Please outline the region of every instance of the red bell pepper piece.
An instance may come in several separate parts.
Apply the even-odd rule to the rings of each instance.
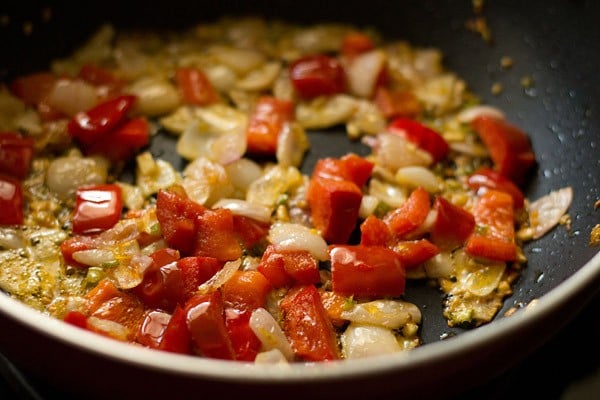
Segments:
[[[330,249],[332,284],[333,291],[342,295],[360,297],[372,297],[399,296],[404,293],[405,285],[405,269],[398,254],[388,247],[380,246],[348,245],[332,245]]]
[[[93,64],[87,63],[82,66],[79,71],[77,77],[96,87],[103,87],[103,98],[107,99],[115,97],[119,95],[122,89],[126,86],[126,82],[116,76],[109,70]]]
[[[383,86],[378,86],[375,91],[374,99],[373,100],[383,114],[387,119],[399,117],[409,118],[413,118],[420,114],[422,110],[421,104],[412,91],[406,90],[393,90]]]
[[[49,94],[58,78],[50,72],[39,72],[16,78],[11,82],[10,87],[11,92],[22,100],[27,106],[36,106],[46,98]]]
[[[391,232],[398,238],[404,238],[423,224],[430,210],[431,206],[429,194],[425,189],[419,187],[414,189],[406,201],[401,206],[387,214],[384,218],[384,222],[388,225]]]
[[[290,78],[293,86],[298,94],[302,97],[308,99],[314,98],[320,96],[327,96],[343,92],[346,87],[346,75],[343,67],[337,59],[326,55],[310,55],[302,57],[292,62],[290,66]]]
[[[284,100],[269,96],[262,96],[257,101],[251,113],[246,131],[247,143],[247,151],[252,154],[269,155],[275,155],[277,148],[278,138],[287,123],[293,120],[294,116],[294,104],[290,101]]]
[[[79,311],[75,310],[71,310],[63,317],[63,321],[83,329],[87,329],[87,315]]]
[[[447,156],[449,149],[449,145],[439,133],[419,122],[408,118],[397,118],[388,125],[388,131],[398,135],[408,140],[416,145],[421,149],[429,153],[432,156],[434,164],[442,160]]]
[[[366,184],[374,168],[374,164],[370,161],[353,153],[349,153],[339,158],[330,157],[319,159],[314,168],[311,177],[315,179],[319,177],[329,179],[348,180],[356,184],[359,188]]]
[[[68,122],[68,131],[71,136],[79,140],[81,143],[89,145],[101,139],[105,135],[117,127],[125,118],[128,112],[133,106],[136,100],[136,96],[130,95],[123,95],[98,104],[88,111],[78,113]]]
[[[177,266],[180,270],[182,279],[182,298],[183,302],[187,301],[191,297],[196,294],[199,286],[207,281],[219,271],[223,266],[223,262],[220,261],[213,257],[208,257],[188,256],[177,261]]]
[[[475,219],[471,213],[463,208],[453,204],[441,196],[436,196],[434,201],[433,208],[436,212],[436,218],[433,225],[430,230],[430,237],[433,242],[442,248],[451,250],[464,244],[465,240],[471,235],[475,226]]]
[[[178,67],[175,72],[175,81],[181,93],[184,103],[204,106],[216,102],[218,99],[218,95],[209,79],[207,77],[202,69],[191,67]]]
[[[206,212],[205,207],[187,198],[185,191],[183,189],[176,191],[160,190],[157,195],[156,212],[158,221],[159,221],[163,235],[168,245],[178,250],[184,255],[190,255],[193,251],[196,240],[196,218]]]
[[[0,174],[0,225],[19,225],[23,224],[23,195],[20,181],[14,177]]]
[[[502,119],[486,115],[483,115],[476,118],[471,122],[471,126],[481,139],[487,148],[494,163],[494,168],[498,173],[519,185],[523,184],[527,174],[536,162],[535,155],[532,149],[529,138],[526,133],[519,128]]]
[[[467,185],[476,191],[482,188],[487,189],[491,189],[503,191],[508,193],[512,196],[515,209],[522,209],[524,204],[524,196],[520,188],[513,182],[498,172],[489,168],[481,167],[467,178]]]
[[[371,50],[374,49],[375,45],[372,39],[367,35],[363,33],[359,32],[350,32],[343,38],[340,51],[343,56],[347,58],[352,59],[358,55]]]
[[[369,215],[360,225],[361,236],[360,243],[361,245],[370,246],[387,246],[393,242],[393,236],[387,224],[381,219],[373,215]]]
[[[408,269],[416,267],[440,253],[440,248],[426,239],[419,239],[421,240],[405,241],[400,241],[393,246],[393,250],[397,253],[401,262],[405,269]]]
[[[225,319],[227,331],[233,347],[235,355],[235,359],[239,361],[246,361],[250,362],[254,361],[262,346],[261,342],[251,328],[249,322],[251,315],[251,311],[241,311],[234,308],[225,308]]]
[[[250,250],[266,238],[270,228],[270,224],[244,216],[235,214],[233,216],[234,230],[237,234],[241,243],[246,250]]]
[[[282,326],[296,356],[306,361],[326,361],[339,359],[340,355],[335,332],[333,326],[321,301],[320,294],[314,285],[299,285],[289,290],[280,303],[283,321]]]
[[[139,117],[124,121],[112,131],[105,134],[93,143],[82,145],[85,153],[89,155],[97,154],[104,156],[113,162],[123,161],[127,160],[132,156],[140,149],[146,146],[149,142],[149,125],[146,117]]]
[[[141,301],[132,293],[119,290],[109,279],[103,279],[99,284],[84,296],[88,300],[89,316],[91,316],[116,322],[122,325],[128,329],[127,340],[134,341],[137,334],[143,321],[146,309]],[[102,334],[108,334],[110,337],[110,332],[99,331],[94,329],[93,330]]]
[[[327,179],[318,177],[310,180],[309,187],[307,193],[307,201],[309,205],[313,224],[321,233],[325,240],[331,243],[346,243],[350,237],[356,226],[360,206],[362,199],[362,193],[359,187],[354,183],[348,180]]]
[[[257,268],[258,271],[262,273],[275,288],[290,286],[294,284],[315,284],[320,282],[320,275],[317,261],[308,251],[300,250],[278,249],[274,245],[269,245],[265,251]]]
[[[160,350],[182,354],[192,354],[192,340],[187,325],[187,315],[185,310],[181,306],[177,305],[164,331],[158,347]]]
[[[34,143],[33,139],[25,137],[19,134],[12,132],[2,132],[0,135],[0,173],[10,175],[22,180],[28,175],[32,158],[34,153]]]
[[[219,208],[220,209],[207,210],[196,218],[196,242],[194,248],[193,254],[197,256],[202,256],[213,257],[220,261],[229,261],[239,259],[242,255],[242,248],[237,238],[234,228],[233,214],[229,209]]]
[[[73,232],[80,234],[86,234],[99,232],[113,227],[119,220],[121,216],[123,204],[121,191],[120,187],[114,184],[106,184],[102,185],[96,185],[79,188],[76,193],[76,201],[75,210],[72,222]]]
[[[89,250],[96,248],[93,237],[89,236],[78,235],[69,238],[62,242],[60,247],[62,256],[65,264],[79,268],[86,268],[89,266],[79,263],[73,259],[73,254],[78,251]]]
[[[208,294],[198,294],[191,298],[185,305],[186,321],[190,336],[197,352],[206,357],[213,358],[231,360],[235,360],[235,353],[225,324],[224,309],[222,298],[218,290]]]
[[[513,261],[516,259],[517,249],[514,239],[515,232],[514,225],[514,210],[512,197],[507,193],[501,191],[489,190],[480,196],[473,208],[473,213],[477,227],[467,240],[465,247],[465,251],[470,255],[474,257],[479,257],[502,261]]]
[[[165,248],[156,251],[149,256],[153,259],[152,264],[145,270],[141,284],[131,289],[143,302],[147,306],[151,308],[159,308],[170,313],[176,305],[182,302],[183,294],[183,282],[181,270],[176,266],[180,256],[178,251],[170,248]]]
[[[270,283],[264,275],[257,271],[249,270],[247,271],[235,271],[233,275],[225,282],[221,288],[221,292],[223,301],[227,306],[243,311],[252,311],[260,307],[265,307],[267,296],[272,287]]]
[[[162,340],[167,327],[171,318],[170,314],[166,312],[158,310],[149,310],[145,315],[136,338],[137,342],[143,345],[151,348],[158,349]]]

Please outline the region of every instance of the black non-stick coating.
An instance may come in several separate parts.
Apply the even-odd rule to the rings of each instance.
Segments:
[[[491,44],[465,28],[465,22],[475,16],[471,0],[419,1],[415,0],[397,1],[372,0],[335,2],[307,0],[285,1],[189,1],[171,0],[166,2],[80,2],[46,7],[23,2],[17,5],[5,4],[3,23],[0,27],[2,56],[0,78],[9,79],[19,74],[45,69],[51,59],[67,55],[103,22],[110,21],[118,28],[181,29],[203,20],[209,21],[224,15],[257,15],[306,23],[339,21],[374,27],[390,38],[405,39],[416,45],[439,47],[445,55],[445,65],[466,80],[470,89],[486,103],[497,106],[505,111],[508,119],[529,132],[539,165],[526,189],[529,198],[534,199],[565,186],[573,186],[574,199],[570,212],[572,223],[570,231],[561,226],[543,238],[524,247],[529,263],[515,289],[498,316],[511,307],[525,304],[554,288],[585,264],[599,250],[588,245],[591,228],[600,221],[600,210],[594,210],[594,202],[600,199],[600,124],[598,102],[600,95],[600,56],[599,1],[551,1],[535,0],[486,1],[481,16],[486,18],[493,37]],[[461,333],[461,329],[449,329],[443,317],[440,293],[424,284],[408,284],[406,298],[423,309],[423,338],[425,342],[437,341],[443,336]],[[349,143],[341,129],[336,133],[310,133],[311,148],[303,168],[308,172],[317,158],[327,155],[341,155],[349,151],[366,152],[358,143]],[[174,156],[173,141],[161,136],[152,143],[151,151],[180,165],[184,164]],[[515,62],[510,69],[502,69],[499,59],[509,55]],[[491,93],[493,83],[500,83],[504,89],[498,96]],[[532,79],[534,85],[526,88],[520,83],[524,77]],[[24,36],[23,27],[30,22],[32,33]]]

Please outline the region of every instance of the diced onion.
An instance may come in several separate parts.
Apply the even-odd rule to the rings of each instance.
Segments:
[[[421,314],[418,308],[414,304],[402,301],[390,300],[376,300],[368,302],[355,304],[350,311],[342,311],[341,317],[355,323],[381,326],[390,329],[398,329],[410,321],[418,324],[421,320]]]
[[[270,349],[272,350],[262,351],[257,354],[254,360],[255,364],[288,364],[288,361],[281,351],[277,349]]]
[[[381,165],[395,171],[400,168],[411,166],[421,166],[428,167],[433,161],[432,157],[426,152],[420,149],[413,143],[397,135],[388,133],[381,133],[374,138],[369,136],[364,143],[373,147],[373,151]]]
[[[271,215],[271,210],[264,205],[254,204],[244,200],[227,198],[224,198],[219,200],[212,205],[212,208],[225,208],[231,210],[233,214],[244,216],[252,219],[266,223],[270,221]]]
[[[105,265],[109,265],[117,262],[117,261],[112,251],[108,250],[100,249],[91,249],[89,250],[82,250],[74,252],[72,256],[75,261],[81,264],[94,267],[101,267]]]
[[[72,155],[57,158],[49,164],[46,174],[46,184],[50,190],[54,193],[62,200],[67,200],[73,198],[77,189],[81,186],[95,184],[101,184],[106,182],[108,174],[108,162],[102,158],[90,157],[83,157]]]
[[[410,166],[400,168],[396,171],[395,178],[398,183],[411,187],[423,187],[428,193],[436,193],[440,191],[441,187],[440,179],[429,169],[422,166]]]
[[[319,260],[326,260],[328,257],[328,249],[326,241],[314,230],[302,225],[294,223],[277,222],[271,226],[268,236],[271,243],[282,249],[295,250],[306,250]]]
[[[504,119],[505,115],[503,111],[497,108],[492,106],[482,105],[476,105],[468,108],[460,112],[457,116],[458,121],[465,123],[470,123],[476,118],[480,116],[489,116],[497,118]]]
[[[86,111],[96,105],[98,98],[97,92],[95,87],[81,80],[75,80],[59,79],[53,86],[47,98],[48,104],[52,107],[70,116],[72,116],[82,111]]]
[[[262,308],[257,308],[252,312],[249,323],[251,329],[261,342],[262,346],[265,350],[278,350],[284,357],[287,361],[292,361],[294,357],[293,351],[289,342],[278,323],[266,309]]]
[[[342,348],[346,359],[352,359],[368,357],[399,352],[402,348],[392,330],[381,326],[363,325],[351,322],[341,337]]]
[[[532,202],[529,206],[529,212],[531,224],[534,231],[533,235],[533,239],[538,239],[544,235],[560,222],[560,220],[570,207],[573,197],[573,191],[571,187],[566,187],[552,192]]]
[[[367,98],[371,96],[381,72],[385,65],[386,59],[385,53],[380,50],[372,50],[363,53],[354,58],[349,64],[346,69],[350,91],[357,96]]]
[[[219,288],[232,277],[233,274],[240,268],[241,264],[241,260],[239,258],[238,260],[226,262],[222,269],[220,270],[207,281],[198,287],[198,292],[204,294],[213,292]]]

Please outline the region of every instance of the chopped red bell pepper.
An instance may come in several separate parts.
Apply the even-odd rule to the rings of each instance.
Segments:
[[[184,103],[202,106],[208,105],[217,101],[218,99],[218,95],[212,84],[204,72],[204,71],[198,68],[190,67],[178,67],[175,72],[175,81],[181,93]]]
[[[22,100],[27,106],[36,106],[48,96],[58,78],[50,72],[38,72],[16,78],[11,82],[10,87],[11,92]]]
[[[372,297],[399,296],[404,293],[405,285],[405,269],[398,254],[388,247],[380,246],[348,245],[332,245],[330,249],[332,284],[333,291],[342,295],[368,298]]]
[[[113,130],[105,134],[92,143],[82,145],[85,153],[89,155],[102,155],[113,162],[124,161],[128,159],[149,143],[149,124],[146,117],[138,117],[124,121]]]
[[[181,270],[182,284],[182,293],[181,297],[184,302],[196,294],[198,287],[207,281],[219,271],[223,267],[224,263],[213,257],[208,257],[190,256],[188,257],[184,257],[177,261],[177,267]]]
[[[521,190],[514,182],[502,175],[497,171],[482,166],[467,178],[467,185],[476,191],[482,188],[498,190],[506,192],[512,196],[515,209],[522,209],[524,204],[524,196]]]
[[[481,139],[487,148],[494,163],[494,168],[498,173],[519,185],[523,184],[527,175],[536,162],[535,155],[532,149],[530,140],[526,133],[518,127],[502,119],[487,115],[482,115],[477,117],[471,122],[471,126]]]
[[[34,143],[33,139],[26,137],[14,132],[0,132],[0,173],[10,175],[22,180],[28,175],[31,163],[34,153]]]
[[[76,251],[90,250],[96,248],[96,245],[92,236],[77,235],[69,238],[62,242],[60,247],[62,256],[65,264],[79,268],[88,268],[88,265],[81,264],[74,260],[73,255]]]
[[[473,214],[477,225],[475,231],[468,237],[465,247],[465,251],[470,255],[474,257],[479,257],[502,261],[516,261],[517,249],[514,238],[515,234],[514,221],[514,213],[513,200],[509,193],[495,190],[488,190],[480,196],[473,208]]]
[[[449,151],[449,146],[445,139],[440,134],[434,130],[417,121],[407,118],[397,118],[388,125],[388,131],[398,135],[408,140],[416,145],[421,149],[429,153],[432,157],[435,164],[446,157]]]
[[[325,55],[320,54],[304,56],[292,62],[290,66],[290,78],[293,86],[298,94],[302,97],[308,99],[314,98],[320,96],[327,96],[343,92],[346,87],[346,75],[342,64],[335,58]]]
[[[451,250],[458,247],[462,246],[467,238],[471,235],[475,226],[475,219],[471,213],[463,208],[453,204],[441,196],[436,196],[434,201],[433,208],[436,212],[436,218],[430,230],[430,237],[432,242],[445,249]]]
[[[178,250],[165,248],[156,251],[149,256],[153,259],[152,263],[144,272],[142,282],[131,290],[142,300],[145,305],[151,308],[159,308],[168,312],[172,312],[176,305],[182,303],[183,297],[183,282],[182,273],[176,264],[180,257]]]
[[[406,238],[412,232],[422,225],[430,211],[431,206],[429,194],[424,188],[418,187],[412,191],[407,200],[401,206],[387,214],[384,218],[384,222],[388,225],[391,232],[398,238]]]
[[[284,100],[269,96],[262,96],[257,101],[251,113],[246,131],[247,143],[247,151],[252,154],[267,155],[275,155],[277,149],[278,137],[286,125],[294,119],[294,104],[290,101]]]
[[[373,215],[369,215],[360,225],[361,236],[360,243],[361,245],[370,246],[388,246],[393,240],[393,236],[387,224],[381,219]]]
[[[84,296],[88,300],[89,312],[89,316],[91,316],[112,321],[118,323],[127,328],[127,340],[134,341],[137,334],[144,319],[146,309],[142,302],[132,293],[120,290],[108,279],[103,279],[98,285]],[[88,323],[88,328],[102,334],[107,334],[111,337],[111,332],[100,331],[91,328]]]
[[[277,288],[289,286],[296,284],[315,284],[320,282],[320,276],[317,260],[307,251],[301,250],[278,249],[273,245],[269,245],[266,249],[257,268],[257,270],[263,274],[273,286]]]
[[[164,331],[158,348],[161,350],[181,354],[192,354],[192,340],[187,325],[187,315],[185,311],[181,306],[177,305],[174,310]]]
[[[362,193],[359,187],[354,183],[348,180],[327,179],[318,177],[310,180],[309,187],[307,193],[307,201],[309,205],[313,225],[320,231],[324,239],[330,243],[346,243],[349,239],[356,226],[362,197]]]
[[[371,50],[374,49],[375,45],[372,39],[367,35],[363,33],[359,32],[352,32],[343,37],[340,51],[343,56],[347,58],[352,59],[358,55]]]
[[[422,110],[421,104],[412,91],[406,90],[393,90],[383,86],[377,86],[373,100],[383,114],[387,119],[399,117],[409,118],[413,118],[419,115]]]
[[[246,250],[250,250],[266,238],[270,228],[270,224],[244,216],[235,214],[233,215],[234,225],[234,229],[240,241]]]
[[[235,271],[235,272],[221,287],[223,302],[229,307],[244,311],[252,311],[260,307],[265,307],[267,296],[272,287],[270,283],[264,275],[258,271],[249,270],[245,271]]]
[[[158,349],[163,338],[171,317],[169,313],[159,310],[150,310],[146,312],[135,341],[150,348]]]
[[[414,268],[432,258],[441,252],[440,248],[426,239],[418,239],[420,240],[404,241],[400,241],[393,246],[393,250],[397,253],[404,268],[409,269]]]
[[[327,361],[339,359],[340,354],[334,329],[321,300],[320,294],[314,285],[299,285],[290,289],[281,301],[282,321],[282,326],[296,356],[302,360],[311,361]]]
[[[246,361],[250,362],[254,361],[262,346],[261,342],[251,328],[249,323],[252,312],[248,311],[243,311],[233,308],[225,308],[225,319],[227,331],[233,347],[235,355],[235,359],[239,361]]]
[[[125,119],[127,114],[134,104],[137,98],[132,95],[123,95],[103,102],[84,112],[77,113],[68,123],[68,131],[70,135],[78,140],[83,144],[90,145],[102,139],[104,135],[116,128]]]
[[[87,315],[79,311],[75,310],[70,310],[63,318],[63,320],[68,323],[83,329],[87,329]]]
[[[11,176],[0,174],[0,225],[19,225],[23,224],[23,194],[20,180],[17,179]]]
[[[371,175],[375,164],[365,158],[353,153],[349,153],[340,158],[326,157],[318,160],[313,170],[311,177],[314,178],[320,177],[330,179],[348,180],[356,184],[359,188],[366,184]]]
[[[194,255],[199,256],[213,257],[220,261],[230,261],[238,259],[242,256],[242,248],[235,232],[233,216],[232,212],[228,209],[222,208],[207,210],[196,218],[196,240],[193,252]]]
[[[76,193],[76,204],[72,224],[73,232],[80,234],[85,234],[96,233],[113,227],[119,220],[121,216],[123,204],[122,199],[121,189],[118,185],[112,184],[106,184],[102,185],[95,185],[79,188]]]
[[[197,352],[206,357],[213,358],[231,360],[235,360],[235,352],[226,327],[224,312],[224,307],[220,291],[216,291],[206,294],[198,294],[191,298],[185,305],[186,321],[190,336]]]
[[[180,191],[174,191],[160,190],[157,195],[156,210],[157,218],[160,224],[163,235],[168,245],[180,251],[184,255],[191,255],[196,243],[196,218],[206,212],[205,207],[189,199],[182,188]]]

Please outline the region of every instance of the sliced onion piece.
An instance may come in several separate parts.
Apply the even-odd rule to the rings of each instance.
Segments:
[[[311,253],[313,256],[322,261],[328,259],[328,247],[326,242],[315,230],[299,224],[282,222],[277,222],[271,226],[268,236],[271,243],[282,249],[295,250],[305,250]]]
[[[324,98],[321,97],[309,102],[302,102],[297,105],[296,110],[296,120],[306,129],[317,129],[330,127],[339,124],[346,123],[353,115],[357,107],[357,101],[349,95],[340,94]]]
[[[437,176],[429,169],[422,166],[411,166],[399,168],[396,172],[395,177],[398,183],[414,188],[415,187],[423,187],[428,193],[436,193],[441,190],[442,184]]]
[[[226,198],[224,198],[219,200],[212,205],[212,208],[225,208],[231,210],[233,214],[244,216],[262,222],[269,222],[271,217],[271,209],[263,205],[251,203],[245,200]]]
[[[413,143],[397,135],[388,133],[380,133],[375,138],[371,137],[365,137],[364,143],[372,147],[374,154],[382,165],[394,171],[402,167],[415,166],[421,166],[428,167],[433,161],[432,157],[426,152],[420,149]]]
[[[387,354],[402,351],[402,348],[392,330],[381,326],[363,325],[355,323],[350,323],[345,331],[341,336],[342,350],[346,359],[352,359],[368,357]]]
[[[368,302],[355,304],[352,309],[341,313],[342,318],[346,319],[352,322],[362,324],[375,325],[391,329],[398,329],[410,321],[418,324],[421,320],[421,311],[413,304],[405,301],[389,300],[376,300]]]
[[[48,104],[52,107],[70,116],[72,116],[82,111],[86,111],[96,105],[98,98],[97,91],[95,87],[81,80],[59,79],[53,86],[47,98]]]
[[[259,352],[256,356],[254,360],[255,364],[288,364],[288,361],[281,351],[277,349],[271,349],[271,350]]]
[[[252,312],[249,323],[250,327],[261,342],[264,349],[269,350],[278,350],[284,357],[287,361],[292,361],[294,357],[294,353],[288,340],[278,323],[266,309],[262,308],[257,308]]]
[[[94,328],[95,332],[96,331],[102,332],[113,338],[118,340],[127,341],[130,334],[130,330],[125,326],[117,322],[111,320],[99,318],[94,316],[87,317],[87,324]]]
[[[351,92],[357,96],[367,98],[371,96],[381,72],[385,65],[386,61],[386,54],[381,50],[372,50],[363,53],[355,57],[346,68],[348,79],[348,84]]]
[[[278,137],[276,153],[276,157],[279,164],[285,167],[290,166],[299,167],[303,161],[304,153],[309,149],[309,141],[304,129],[299,123],[286,123],[283,128]]]
[[[480,265],[480,268],[474,270],[465,275],[462,281],[464,288],[474,295],[482,297],[491,293],[498,287],[507,265],[503,262],[497,262],[483,265]]]
[[[529,212],[531,224],[533,231],[533,238],[538,239],[544,235],[560,222],[561,219],[570,207],[573,197],[573,191],[572,187],[565,187],[561,189],[553,191],[531,203],[529,206]]]
[[[240,159],[228,164],[224,167],[230,182],[234,187],[235,189],[239,189],[242,193],[246,193],[252,182],[256,181],[262,174],[262,167],[254,161],[248,158],[240,158]]]
[[[467,108],[460,112],[457,116],[458,121],[464,123],[469,123],[479,116],[488,116],[503,119],[506,117],[503,111],[495,107],[486,105],[477,105]]]
[[[109,250],[103,249],[90,249],[88,250],[82,250],[74,252],[72,256],[75,261],[81,264],[93,267],[103,267],[109,265],[116,266],[117,262],[118,262],[113,252]]]
[[[240,268],[241,264],[241,259],[238,260],[226,262],[222,269],[220,270],[207,281],[198,287],[198,292],[202,294],[211,293],[219,288],[232,277],[233,274]]]

